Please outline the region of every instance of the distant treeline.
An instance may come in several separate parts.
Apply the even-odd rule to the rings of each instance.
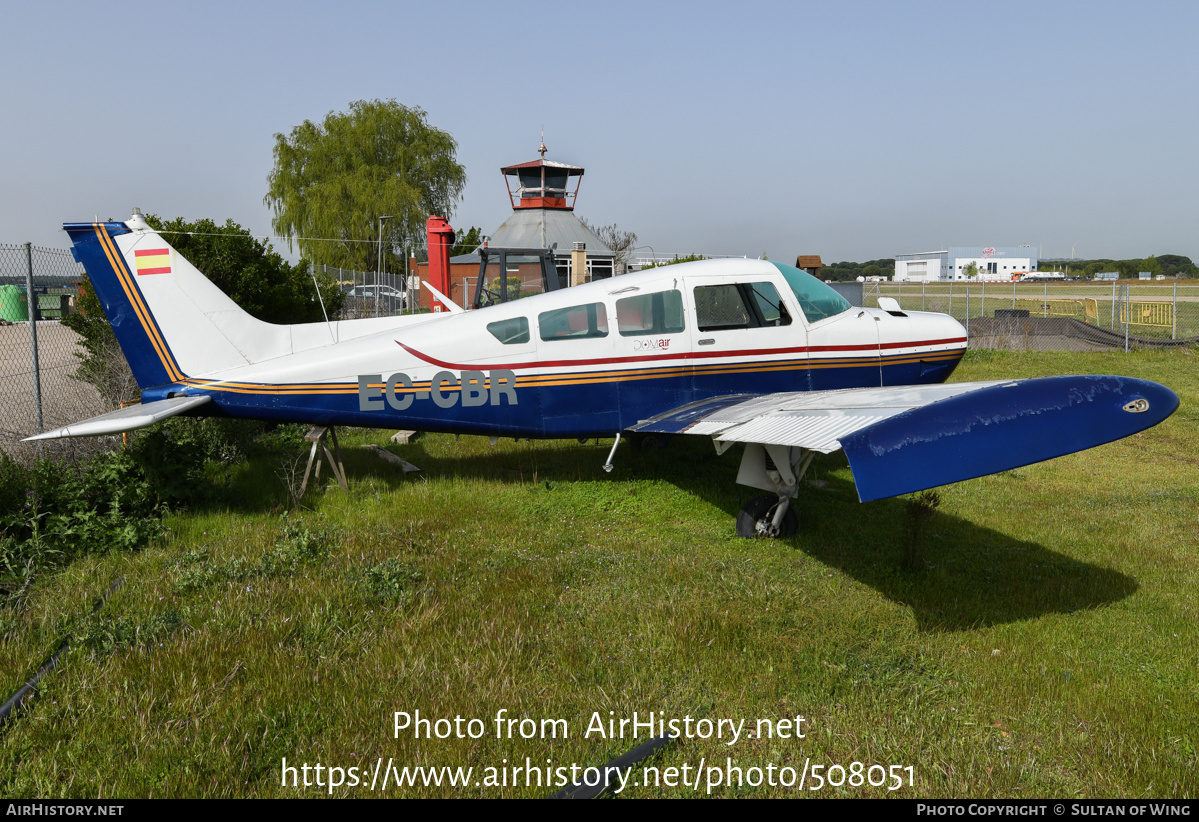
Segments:
[[[1041,260],[1039,266],[1039,271],[1053,271],[1068,272],[1072,275],[1092,277],[1097,273],[1116,271],[1120,273],[1121,278],[1136,278],[1140,272],[1148,272],[1155,276],[1160,274],[1170,279],[1195,277],[1199,276],[1199,269],[1189,257],[1178,255],[1162,255],[1154,257],[1122,260],[1103,259],[1085,260]]]
[[[1123,260],[1102,259],[1088,260],[1041,260],[1039,266],[1039,271],[1069,271],[1070,275],[1093,277],[1097,272],[1119,271],[1121,278],[1136,278],[1140,272],[1147,271],[1154,275],[1163,274],[1169,279],[1199,277],[1199,268],[1186,256],[1168,254],[1154,257]],[[882,258],[859,263],[846,261],[827,264],[822,271],[823,279],[837,281],[852,281],[860,277],[882,276],[890,279],[895,273],[895,258]]]
[[[883,258],[859,263],[846,261],[826,264],[822,270],[822,278],[827,280],[840,281],[855,281],[859,276],[864,277],[880,276],[885,277],[889,280],[895,273],[895,258]]]

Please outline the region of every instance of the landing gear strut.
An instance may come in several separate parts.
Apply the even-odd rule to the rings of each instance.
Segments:
[[[738,536],[745,538],[764,536],[774,538],[783,538],[793,536],[798,531],[798,517],[791,505],[791,498],[784,496],[765,495],[751,499],[740,511],[737,517],[736,528]]]
[[[736,528],[738,535],[745,538],[759,537],[784,538],[794,535],[798,529],[798,516],[792,505],[798,493],[798,485],[813,460],[814,452],[805,448],[763,444],[747,443],[736,482],[774,493],[752,499],[738,513]]]

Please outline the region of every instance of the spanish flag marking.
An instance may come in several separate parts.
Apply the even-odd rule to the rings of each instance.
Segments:
[[[171,273],[170,252],[169,247],[159,249],[135,250],[136,270],[137,275],[166,274]]]

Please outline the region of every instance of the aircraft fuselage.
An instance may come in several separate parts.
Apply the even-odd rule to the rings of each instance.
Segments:
[[[144,391],[144,401],[209,392],[221,413],[286,421],[529,437],[606,437],[666,410],[714,396],[938,383],[949,377],[966,349],[966,330],[947,315],[908,311],[901,317],[880,309],[851,307],[811,322],[780,269],[765,260],[723,260],[665,267],[467,312],[426,316],[420,321],[239,367],[201,374]]]

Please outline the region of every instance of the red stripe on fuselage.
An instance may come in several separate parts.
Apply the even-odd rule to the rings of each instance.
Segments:
[[[668,360],[691,360],[736,357],[758,357],[770,355],[827,352],[859,352],[865,354],[883,349],[909,348],[959,343],[965,346],[967,337],[867,345],[854,345],[797,347],[730,351],[731,352],[711,351],[641,356],[595,358],[589,359],[536,361],[519,363],[504,363],[500,362],[478,365],[448,362],[423,353],[397,340],[397,344],[410,354],[433,365],[460,370],[484,370],[497,367],[512,369],[554,367],[570,367],[627,363],[641,363]]]

